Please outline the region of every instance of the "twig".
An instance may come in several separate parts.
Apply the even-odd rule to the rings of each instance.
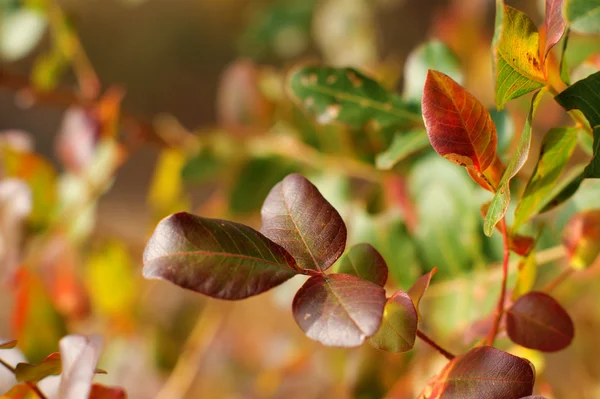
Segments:
[[[509,265],[510,250],[506,222],[504,217],[501,222],[502,234],[503,234],[504,248],[502,272],[502,278],[500,294],[498,299],[495,317],[488,338],[488,345],[493,346],[498,330],[503,313],[505,299]]]
[[[449,360],[453,360],[455,357],[453,354],[444,349],[436,343],[424,333],[419,329],[417,329],[416,333],[419,338],[430,346],[438,352]]]
[[[39,389],[35,383],[26,381],[28,382],[25,382],[31,390],[35,392],[37,396],[41,399],[47,399],[43,392]],[[11,365],[5,362],[4,360],[0,359],[0,365],[4,366],[7,369],[12,373],[15,374],[16,372],[15,368],[11,366]]]

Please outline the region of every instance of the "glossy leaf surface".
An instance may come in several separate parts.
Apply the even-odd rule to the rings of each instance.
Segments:
[[[546,0],[545,9],[545,20],[544,22],[546,34],[546,39],[544,49],[544,58],[546,57],[551,48],[555,46],[560,40],[565,32],[566,26],[566,21],[564,17],[563,10],[564,0]]]
[[[495,156],[497,142],[496,129],[486,108],[473,96],[448,76],[440,72],[429,70],[425,85],[422,103],[423,115],[428,136],[434,150],[444,157],[457,164],[482,172],[490,166]]]
[[[312,276],[296,294],[292,305],[294,317],[297,323],[307,336],[327,346],[346,347],[354,347],[359,346],[369,337],[376,333],[380,325],[386,301],[384,289],[378,285],[354,276],[342,274]]]
[[[40,363],[35,365],[26,363],[19,363],[15,368],[15,376],[18,382],[36,382],[48,376],[60,374],[62,370],[60,353],[54,353],[50,355]]]
[[[334,273],[348,274],[370,281],[378,285],[383,287],[387,281],[388,273],[388,269],[385,261],[381,255],[372,245],[365,243],[354,245],[334,266]]]
[[[533,173],[523,193],[520,201],[515,211],[515,218],[513,226],[515,230],[542,210],[551,198],[551,194],[576,147],[579,129],[575,128],[554,128],[547,132],[543,140],[540,152],[540,156]]]
[[[531,363],[524,359],[488,346],[474,348],[451,361],[426,387],[418,399],[519,399],[532,393],[535,380],[535,372]]]
[[[144,264],[143,273],[146,278],[155,278],[167,280],[179,286],[211,296],[224,299],[240,299],[261,293],[287,280],[297,272],[293,258],[281,247],[251,228],[234,222],[205,218],[181,212],[167,217],[158,224],[144,251]]]
[[[429,140],[425,130],[411,130],[409,131],[395,134],[391,144],[384,152],[379,153],[376,157],[376,165],[378,169],[387,170],[391,169],[399,162],[405,159],[411,155],[429,146]]]
[[[555,99],[561,106],[567,110],[578,109],[584,114],[592,127],[600,125],[600,111],[597,109],[600,102],[600,71],[576,82],[557,95]]]
[[[346,227],[340,215],[327,201],[313,184],[300,174],[292,174],[283,179],[280,183],[274,186],[265,200],[261,211],[262,221],[261,233],[287,250],[295,259],[300,268],[317,271],[323,271],[330,267],[341,255],[345,249],[347,233]]]
[[[342,68],[307,66],[293,71],[289,78],[289,85],[292,96],[296,103],[316,119],[319,124],[341,123],[356,128],[362,128],[368,125],[383,128],[391,126],[402,127],[416,127],[422,125],[421,118],[416,107],[407,104],[397,95],[389,92],[374,80],[351,68]]]
[[[548,352],[554,352],[565,348],[570,344],[574,336],[574,327],[571,318],[560,304],[549,295],[541,292],[531,292],[520,297],[506,312],[506,326],[508,335],[512,341],[527,348]]]
[[[411,298],[403,291],[397,291],[387,301],[385,307],[381,324],[376,334],[369,338],[369,343],[376,348],[389,352],[396,353],[405,352],[413,348],[415,342],[418,319],[416,310]]]
[[[538,91],[533,97],[531,107],[524,126],[517,148],[508,165],[490,205],[484,223],[484,232],[487,236],[491,236],[496,225],[505,215],[510,201],[510,181],[518,172],[527,160],[531,144],[532,126],[533,116],[542,96],[543,91]]]
[[[566,0],[566,16],[571,28],[575,31],[582,33],[587,33],[596,34],[600,33],[600,2],[597,0]]]
[[[539,34],[535,25],[527,15],[509,6],[504,6],[502,30],[497,46],[496,57],[496,105],[500,110],[508,100],[516,98],[540,88],[544,85],[545,79],[541,62],[539,56]]]
[[[404,91],[404,97],[415,102],[420,102],[423,94],[423,89],[426,79],[428,70],[430,69],[439,71],[447,75],[460,84],[462,84],[463,78],[459,62],[456,56],[450,48],[440,40],[434,39],[419,46],[408,55],[404,70],[404,80],[405,84]]]
[[[563,233],[563,244],[567,251],[570,266],[579,270],[584,269],[592,265],[600,253],[600,210],[594,209],[575,214],[569,221],[566,226]]]

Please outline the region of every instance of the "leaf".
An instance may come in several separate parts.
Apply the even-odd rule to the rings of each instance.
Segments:
[[[592,159],[586,167],[584,171],[584,178],[600,178],[600,125],[595,127],[593,132],[594,140],[593,149],[594,147],[594,154]]]
[[[429,144],[429,140],[425,130],[411,130],[409,131],[395,134],[393,140],[388,149],[381,153],[377,154],[375,161],[377,169],[386,170],[392,169],[395,165],[409,156],[423,149],[427,148]]]
[[[515,300],[527,293],[533,288],[537,275],[537,264],[535,256],[535,250],[532,250],[519,261],[515,286],[512,293],[512,299]]]
[[[555,99],[561,106],[567,110],[579,109],[585,116],[590,123],[590,126],[594,127],[600,125],[600,110],[597,105],[600,103],[600,71],[576,82],[557,95]]]
[[[425,85],[422,103],[423,115],[429,139],[435,151],[439,154],[453,162],[472,169],[478,172],[483,172],[491,165],[495,157],[497,141],[496,129],[486,108],[473,96],[448,76],[440,72],[429,70]]]
[[[515,217],[512,230],[516,230],[527,221],[541,211],[547,203],[551,194],[576,147],[579,129],[575,128],[553,128],[546,133],[542,142],[539,159],[532,175],[523,193],[515,211]]]
[[[458,356],[446,365],[442,371],[427,385],[418,399],[474,399],[478,398],[495,399],[519,399],[532,393],[535,380],[535,372],[533,366],[525,359],[518,357],[488,346],[474,348],[462,355]]]
[[[291,174],[275,185],[265,200],[261,211],[262,221],[261,233],[287,250],[296,260],[297,264],[301,269],[319,271],[323,271],[330,267],[340,256],[345,249],[347,233],[346,227],[340,215],[325,199],[314,185],[300,174]]]
[[[515,132],[515,124],[512,115],[506,110],[497,110],[495,107],[489,110],[493,122],[496,128],[498,139],[497,150],[498,154],[505,154],[509,149],[512,143]]]
[[[0,399],[39,399],[39,396],[33,391],[29,385],[22,383],[24,384],[19,384],[15,385],[7,392],[0,396]]]
[[[600,2],[597,0],[566,0],[566,18],[569,23],[572,30],[582,33],[591,34],[596,34],[600,33]]]
[[[413,348],[416,336],[418,317],[415,307],[411,299],[406,292],[399,290],[387,300],[385,307],[381,324],[376,334],[369,338],[369,343],[376,348],[389,352],[396,353],[405,352]]]
[[[88,399],[127,399],[127,395],[123,389],[118,387],[108,387],[103,385],[97,384],[92,384],[90,392]]]
[[[578,165],[573,167],[559,183],[555,185],[551,193],[547,202],[544,206],[540,213],[546,212],[556,207],[566,201],[574,195],[583,181],[584,180],[583,173],[585,165]]]
[[[419,278],[408,291],[407,294],[411,299],[418,314],[419,304],[423,295],[428,288],[431,280],[436,272],[437,272],[437,268],[434,268],[427,273]]]
[[[154,211],[155,219],[160,219],[173,212],[184,210],[190,208],[190,200],[184,189],[184,186],[181,174],[186,161],[186,155],[182,150],[175,148],[167,148],[162,150],[156,165],[152,179],[148,196],[148,202]]]
[[[262,293],[284,282],[298,272],[293,258],[287,251],[250,227],[229,221],[205,218],[182,212],[172,215],[162,220],[157,226],[145,249],[143,259],[143,276],[149,279],[164,279],[184,288],[222,299],[241,299]]]
[[[546,0],[545,9],[545,19],[544,24],[546,33],[546,37],[543,56],[544,60],[547,56],[551,48],[555,46],[560,40],[565,32],[566,26],[566,21],[563,12],[563,6],[564,0]]]
[[[298,171],[300,167],[296,163],[287,159],[275,156],[263,158],[254,158],[247,161],[243,166],[237,177],[229,194],[229,207],[232,212],[240,214],[245,214],[255,212],[260,210],[264,199],[269,193],[273,186],[290,174]]]
[[[35,383],[51,375],[58,375],[62,372],[61,361],[61,357],[59,353],[53,353],[47,357],[39,364],[18,363],[15,369],[15,376],[18,382],[33,382]]]
[[[386,301],[384,288],[373,283],[354,276],[343,274],[313,276],[301,287],[294,298],[292,307],[295,320],[308,337],[328,346],[343,347],[354,347],[359,346],[369,337],[376,333],[380,325]]]
[[[60,384],[58,397],[62,399],[79,399],[88,397],[91,389],[91,383],[99,357],[102,345],[102,338],[99,336],[88,337],[81,335],[68,335],[60,340],[59,344],[63,371]]]
[[[530,110],[524,126],[518,146],[505,171],[495,194],[493,198],[484,221],[484,232],[489,238],[492,234],[495,226],[506,214],[510,200],[510,181],[518,172],[527,160],[531,143],[532,127],[532,122],[533,116],[541,99],[543,91],[538,91],[533,96]]]
[[[297,104],[315,118],[319,124],[329,124],[335,122],[361,129],[369,125],[373,127],[384,128],[392,126],[407,128],[422,126],[422,121],[417,109],[407,104],[398,96],[385,90],[379,83],[352,68],[341,68],[306,66],[292,71],[289,78],[289,86],[292,97]]]
[[[460,84],[462,84],[463,76],[460,67],[459,60],[450,48],[440,40],[434,39],[422,44],[410,53],[405,63],[404,76],[405,87],[404,88],[404,97],[415,102],[421,102],[423,94],[423,88],[426,80],[427,72],[430,69],[439,71],[447,75]]]
[[[11,349],[15,348],[18,342],[17,340],[10,340],[12,341],[7,341],[3,343],[0,344],[0,349]]]
[[[568,222],[563,232],[562,240],[567,252],[570,266],[578,270],[584,269],[592,265],[598,257],[600,253],[600,210],[592,209],[575,214]]]
[[[520,297],[506,312],[506,329],[511,340],[517,344],[527,348],[539,350],[545,352],[554,352],[566,348],[571,342],[574,336],[574,325],[569,315],[559,303],[550,296],[542,292],[531,292]]]
[[[387,281],[388,273],[387,265],[381,254],[371,245],[366,243],[362,243],[354,246],[345,254],[339,260],[334,266],[334,273],[347,274],[361,278],[383,287]]]
[[[539,56],[539,34],[535,25],[527,15],[509,6],[504,6],[504,11],[502,29],[496,52],[496,104],[498,109],[502,109],[507,101],[519,97],[542,87],[545,82],[543,68]]]
[[[194,184],[201,183],[218,178],[220,172],[225,165],[223,161],[215,154],[214,150],[207,148],[203,148],[186,160],[184,165],[181,170],[181,178],[185,183]]]

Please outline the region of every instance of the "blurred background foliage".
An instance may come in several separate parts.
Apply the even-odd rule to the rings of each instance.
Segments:
[[[210,300],[170,285],[141,280],[141,254],[149,233],[159,219],[181,209],[258,226],[260,207],[270,188],[289,173],[302,172],[341,213],[349,228],[348,244],[370,242],[382,253],[390,269],[390,287],[408,288],[417,277],[435,267],[439,269],[421,307],[426,329],[450,350],[460,352],[485,334],[480,319],[490,311],[498,291],[502,245],[499,233],[488,239],[483,235],[480,205],[491,198],[458,167],[435,155],[420,131],[413,132],[409,148],[392,129],[353,128],[311,119],[289,99],[286,77],[294,65],[312,63],[356,67],[418,108],[427,67],[446,71],[492,110],[494,93],[490,47],[494,23],[494,2],[486,0],[179,0],[0,0],[0,281],[0,337],[19,339],[19,347],[6,356],[36,362],[57,349],[58,339],[67,333],[100,333],[106,340],[100,367],[110,372],[96,380],[125,387],[130,398],[413,398],[445,362],[419,343],[415,352],[395,356],[368,347],[352,350],[325,348],[308,340],[293,322],[289,304],[302,276],[262,296],[237,303]],[[595,343],[600,320],[598,267],[591,267],[560,287],[555,294],[576,320],[577,337],[571,348],[555,354],[538,354],[500,340],[502,348],[533,359],[538,371],[537,388],[548,398],[596,398],[600,396],[600,348]],[[533,260],[536,286],[542,287],[565,266],[560,238],[566,222],[576,211],[598,207],[600,184],[588,178],[570,201],[522,228],[527,234],[541,234]],[[571,34],[566,58],[574,81],[598,70],[599,37]],[[528,99],[518,99],[501,112],[492,111],[499,135],[499,154],[509,158],[528,110]],[[542,102],[534,122],[533,154],[538,151],[544,132],[569,120],[560,107],[550,100]],[[506,1],[541,23],[544,1]],[[516,193],[523,189],[537,158],[533,157],[514,182]],[[0,369],[0,391],[7,391],[14,381]]]

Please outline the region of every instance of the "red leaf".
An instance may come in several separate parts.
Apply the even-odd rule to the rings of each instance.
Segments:
[[[563,0],[546,0],[545,13],[545,22],[544,22],[546,33],[545,47],[544,49],[543,58],[545,58],[552,47],[558,43],[564,34],[566,27],[566,21],[563,14]]]
[[[88,399],[127,399],[126,392],[122,388],[116,387],[109,387],[98,384],[92,384],[91,389]]]
[[[418,314],[420,300],[429,286],[431,280],[434,275],[437,271],[437,268],[433,268],[431,271],[424,275],[419,278],[408,291],[407,293],[413,302],[414,306]]]
[[[293,312],[295,320],[307,336],[328,346],[343,347],[354,347],[359,346],[369,337],[376,333],[380,325],[386,300],[384,289],[373,283],[354,276],[343,274],[326,275],[314,276],[307,281],[296,294],[293,303]]]
[[[430,141],[436,152],[453,162],[472,169],[478,172],[484,172],[492,163],[496,154],[497,137],[495,126],[487,109],[472,95],[452,79],[441,72],[430,70],[427,75],[422,102],[422,107],[425,124]]]
[[[340,215],[327,201],[313,184],[300,174],[290,174],[283,181],[275,185],[265,200],[261,211],[262,221],[261,233],[286,249],[296,260],[299,267],[303,269],[318,271],[323,271],[330,267],[340,256],[345,249],[347,234],[346,227]]]
[[[491,347],[487,346],[475,348],[464,354],[453,359],[425,388],[418,399],[519,399],[532,393],[535,377],[535,372],[531,363],[526,360]]]
[[[241,299],[264,292],[284,282],[297,273],[295,261],[287,251],[258,232],[247,226],[229,221],[205,218],[182,212],[172,215],[162,220],[157,226],[145,249],[143,275],[147,278],[155,278],[167,280],[183,288],[190,289],[214,297],[224,299]]]
[[[506,326],[508,335],[512,341],[527,348],[548,352],[553,352],[566,348],[571,342],[574,336],[574,327],[571,318],[561,305],[549,295],[541,292],[531,292],[520,297],[509,309],[506,314]]]
[[[0,399],[37,399],[38,396],[29,385],[24,383],[22,384],[18,384],[14,386],[7,392],[0,396]]]

